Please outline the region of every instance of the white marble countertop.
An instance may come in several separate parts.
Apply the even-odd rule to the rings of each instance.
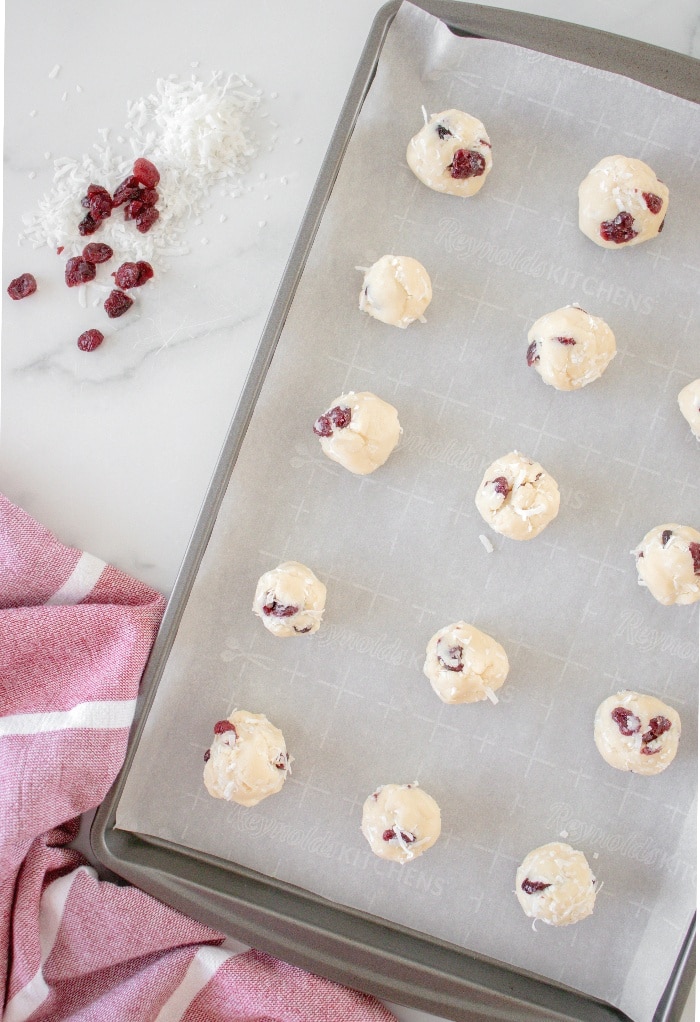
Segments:
[[[168,594],[171,590],[250,363],[360,54],[381,0],[262,0],[258,1],[183,0],[175,7],[166,0],[122,0],[116,7],[101,0],[88,8],[74,0],[35,0],[27,17],[27,4],[7,0],[6,21],[3,289],[19,272],[33,272],[40,291],[28,301],[14,302],[3,296],[0,486],[5,494],[54,531],[63,541],[86,549]],[[158,78],[207,78],[215,70],[245,74],[261,92],[260,148],[235,198],[211,193],[212,208],[184,231],[190,252],[170,258],[128,316],[109,322],[100,308],[84,307],[62,281],[63,263],[53,250],[18,243],[24,213],[32,212],[53,183],[54,158],[87,154],[105,128],[113,139],[124,133],[126,102],[151,93]],[[643,0],[582,0],[574,6],[559,0],[511,0],[510,8],[595,27],[700,57],[700,11],[697,0],[668,0],[663,6]],[[74,341],[85,328],[108,323],[106,343],[90,354],[79,352]],[[395,1008],[402,1021],[428,1019],[423,1013]]]

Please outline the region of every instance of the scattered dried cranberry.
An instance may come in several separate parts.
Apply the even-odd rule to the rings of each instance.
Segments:
[[[285,605],[278,602],[274,598],[270,599],[271,594],[269,594],[267,602],[262,607],[263,613],[267,616],[271,616],[281,618],[290,617],[298,613],[300,607],[293,605]]]
[[[537,341],[532,341],[528,347],[526,355],[527,365],[531,366],[539,361],[540,357],[537,351]]]
[[[521,888],[528,894],[538,893],[548,888],[551,884],[539,881],[530,880],[528,877],[521,883]]]
[[[313,432],[320,437],[328,437],[332,435],[333,430],[330,418],[324,414],[317,419],[313,426]]]
[[[135,220],[144,208],[144,204],[139,197],[130,201],[125,205],[124,214],[125,220]]]
[[[604,240],[613,242],[617,244],[628,242],[637,236],[638,232],[634,228],[634,218],[629,212],[623,211],[617,215],[614,219],[602,222],[600,226],[600,235]]]
[[[84,218],[78,223],[78,230],[81,236],[88,236],[93,234],[100,227],[100,221],[96,219],[88,212]]]
[[[96,275],[96,269],[94,263],[87,261],[81,256],[76,256],[69,259],[66,264],[65,273],[65,282],[68,287],[78,286],[94,279]]]
[[[83,207],[87,198],[87,207],[94,220],[100,221],[111,216],[112,208],[112,198],[106,188],[99,185],[89,184],[86,197],[82,202]]]
[[[617,725],[622,735],[626,736],[630,736],[638,732],[641,726],[641,722],[639,718],[627,708],[619,706],[611,710],[611,716]]]
[[[452,163],[448,168],[453,179],[466,179],[481,176],[485,170],[485,159],[481,154],[473,150],[458,149],[454,154]]]
[[[140,193],[139,198],[142,203],[147,206],[153,206],[159,201],[159,194],[157,190],[153,188],[143,188]]]
[[[672,535],[672,530],[666,530],[662,531],[661,538],[661,542],[663,547],[665,547],[669,541]]]
[[[643,192],[642,195],[649,211],[656,216],[660,212],[663,202],[662,198],[655,193]]]
[[[113,195],[112,199],[113,207],[117,207],[128,201],[139,197],[141,190],[138,180],[135,176],[130,175],[123,181],[118,186]]]
[[[444,125],[440,123],[436,126],[436,130],[441,141],[448,137],[448,136],[452,137],[453,133]]]
[[[13,279],[10,283],[7,289],[8,295],[14,300],[20,300],[34,293],[37,289],[37,283],[35,277],[30,273],[23,273],[18,277]]]
[[[154,272],[152,266],[148,263],[144,261],[139,261],[135,263],[131,262],[124,262],[112,275],[117,286],[123,289],[127,289],[141,286],[153,277]]]
[[[104,340],[104,336],[98,329],[89,329],[81,334],[76,342],[79,349],[86,352],[90,352],[96,349]]]
[[[657,754],[660,750],[660,746],[656,744],[653,748],[649,745],[669,730],[672,726],[671,721],[662,716],[653,717],[649,722],[649,730],[642,735],[642,745],[639,752],[644,755],[652,755]]]
[[[700,543],[695,542],[691,542],[688,549],[693,562],[694,574],[696,575],[700,575]]]
[[[85,261],[95,264],[99,264],[108,261],[113,255],[113,250],[109,245],[102,243],[89,243],[84,247],[82,256]]]
[[[570,337],[556,337],[555,340],[562,345],[571,346],[575,345],[576,343],[575,339]]]
[[[204,761],[205,763],[209,761],[211,754],[211,750],[207,749],[204,754]]]
[[[231,722],[223,718],[214,725],[214,734],[218,735],[232,731],[237,738],[236,728]]]
[[[107,313],[110,318],[116,318],[124,314],[130,308],[133,303],[133,299],[120,290],[113,289],[104,303],[104,307]]]
[[[454,672],[459,672],[463,671],[463,647],[459,645],[447,648],[445,648],[446,644],[442,644],[439,642],[436,656],[440,664],[447,670]]]
[[[154,164],[150,161],[144,158],[139,158],[134,162],[133,169],[133,175],[139,182],[147,188],[154,188],[160,182],[160,175]]]
[[[341,429],[345,428],[349,425],[352,415],[351,408],[336,406],[318,418],[313,426],[313,430],[316,435],[320,437],[327,437],[331,435],[334,428]]]
[[[141,212],[136,216],[135,221],[137,229],[140,233],[147,233],[160,217],[158,209],[153,206],[149,206],[143,205]]]
[[[511,491],[511,488],[506,478],[501,476],[502,477],[497,477],[491,481],[495,491],[501,495],[505,499]]]
[[[394,829],[386,829],[382,835],[382,839],[387,842],[394,840],[397,840],[397,835]],[[416,840],[414,835],[406,832],[400,831],[400,836],[404,843],[408,844],[412,843]]]

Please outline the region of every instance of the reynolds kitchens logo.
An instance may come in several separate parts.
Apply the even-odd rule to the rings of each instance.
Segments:
[[[640,611],[631,609],[624,609],[620,615],[615,633],[615,637],[620,637],[644,653],[655,651],[662,652],[679,659],[694,661],[697,655],[697,647],[695,643],[684,639],[674,633],[653,628],[646,624],[644,616]]]

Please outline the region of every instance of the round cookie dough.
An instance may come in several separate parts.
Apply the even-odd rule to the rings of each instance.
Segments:
[[[586,312],[576,305],[570,305],[551,312],[539,318],[532,326],[528,334],[527,364],[534,367],[544,381],[559,390],[566,391],[580,389],[600,377],[616,354],[615,336],[605,321]]]
[[[385,255],[366,270],[359,300],[359,309],[381,322],[404,329],[415,320],[424,321],[423,315],[432,298],[432,289],[430,277],[422,264],[412,257]]]
[[[476,506],[484,520],[495,532],[516,540],[529,540],[538,535],[558,514],[560,499],[557,483],[540,465],[515,451],[498,459],[486,470],[475,498]]]
[[[700,599],[700,532],[691,527],[667,522],[650,530],[633,552],[635,556],[640,585],[646,586],[657,601],[665,605],[692,604]]]
[[[700,378],[689,384],[681,390],[678,396],[678,402],[681,412],[688,423],[692,432],[696,438],[700,439]]]
[[[295,561],[288,561],[263,574],[257,584],[252,610],[260,618],[267,629],[278,637],[291,637],[315,632],[319,629],[325,607],[326,587],[307,566]]]
[[[234,711],[228,719],[218,721],[214,726],[214,741],[205,754],[204,783],[210,795],[248,807],[255,805],[265,798],[281,790],[290,768],[290,759],[282,732],[262,715],[241,710]]]
[[[491,144],[483,124],[476,118],[459,110],[451,109],[432,115],[426,125],[409,141],[406,156],[409,167],[422,183],[436,191],[464,197],[475,195],[481,188],[492,167]]]
[[[462,621],[441,628],[430,640],[427,646],[424,672],[436,694],[448,704],[471,703],[488,699],[495,703],[497,699],[494,694],[505,682],[510,667],[504,648],[490,636]]]
[[[669,202],[669,190],[656,176],[653,170],[641,160],[616,155],[602,159],[589,173],[579,186],[579,227],[584,234],[599,246],[612,249],[628,247],[655,238],[662,229]]]
[[[658,774],[667,768],[676,756],[681,730],[681,722],[677,711],[655,697],[626,690],[606,698],[597,709],[594,720],[594,740],[600,754],[609,765],[617,769],[644,775]]]
[[[398,442],[401,432],[397,411],[394,407],[370,392],[349,392],[337,398],[328,410],[317,419],[313,427],[314,433],[319,437],[324,454],[354,474],[364,475],[372,472],[385,463]]]
[[[552,842],[535,849],[528,854],[516,872],[516,896],[527,917],[541,920],[551,925],[562,926],[578,922],[593,913],[596,894],[596,881],[583,853],[562,842]]]
[[[440,808],[432,797],[415,784],[386,784],[378,788],[366,800],[363,807],[361,829],[373,852],[381,858],[403,864],[421,855],[437,841],[441,830]]]

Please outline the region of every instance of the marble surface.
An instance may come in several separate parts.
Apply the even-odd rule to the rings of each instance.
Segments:
[[[3,297],[0,485],[7,496],[50,527],[63,541],[89,550],[168,594],[171,590],[248,369],[348,87],[380,0],[260,0],[256,3],[182,0],[175,8],[164,0],[122,0],[116,22],[113,5],[34,0],[31,19],[20,0],[7,0],[6,19],[3,281],[29,270],[38,278],[39,293],[23,303]],[[135,312],[113,323],[103,347],[88,355],[77,350],[75,337],[98,320],[62,283],[63,263],[53,250],[18,243],[23,217],[51,187],[56,156],[81,157],[100,139],[100,129],[123,135],[127,101],[150,94],[158,77],[196,75],[205,80],[216,69],[245,74],[262,93],[256,129],[261,144],[235,198],[212,193],[210,209],[184,229],[189,251],[156,265],[157,278]],[[519,0],[511,8],[592,26],[700,57],[700,11],[696,0],[668,0],[663,6],[643,0],[582,0],[574,6],[559,0]],[[418,1022],[432,1016],[395,1007],[402,1022]]]

